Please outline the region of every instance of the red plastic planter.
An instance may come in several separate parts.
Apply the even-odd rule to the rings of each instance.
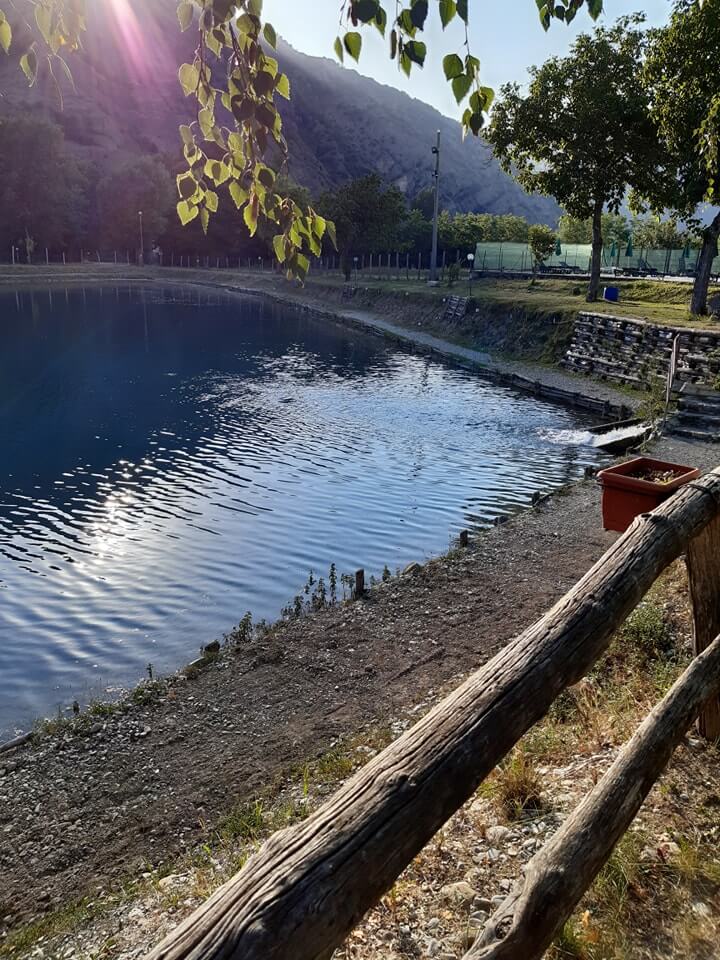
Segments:
[[[648,458],[640,457],[599,472],[598,481],[602,487],[603,526],[607,530],[624,532],[638,515],[651,511],[661,504],[678,488],[699,476],[700,470],[686,466]],[[676,476],[669,483],[662,483],[641,479],[631,475],[647,469],[653,470],[670,471]]]

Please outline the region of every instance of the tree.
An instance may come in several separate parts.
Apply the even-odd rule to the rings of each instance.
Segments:
[[[346,279],[350,279],[354,255],[384,252],[398,244],[397,230],[406,214],[405,199],[399,189],[393,186],[385,188],[381,179],[376,173],[363,178],[352,181],[335,190],[324,193],[318,200],[317,207],[321,214],[333,220],[336,228],[337,245]]]
[[[536,275],[541,265],[552,256],[556,248],[557,240],[557,236],[553,230],[545,225],[536,224],[529,227],[528,234],[528,241],[533,257],[533,274]]]
[[[598,299],[603,242],[602,215],[606,207],[617,212],[629,184],[638,189],[648,188],[660,160],[657,139],[650,117],[647,92],[638,80],[644,47],[644,34],[638,27],[641,17],[621,18],[611,29],[599,28],[592,34],[578,37],[568,58],[551,58],[543,66],[530,69],[531,82],[527,94],[516,84],[506,85],[494,110],[488,137],[503,168],[515,176],[526,189],[554,196],[572,217],[581,220],[592,218],[592,262],[587,301]]]
[[[0,118],[0,212],[0,241],[6,250],[11,243],[28,249],[27,238],[39,249],[64,247],[70,238],[78,235],[83,228],[85,206],[81,190],[82,176],[77,164],[66,155],[63,133],[58,126],[48,121],[28,115]]]
[[[715,55],[720,46],[720,0],[677,0],[668,27],[652,32],[644,72],[644,81],[650,97],[652,113],[670,158],[665,175],[647,184],[642,194],[657,213],[669,207],[699,232],[703,241],[692,295],[691,312],[698,316],[708,312],[708,292],[713,260],[717,254],[720,235],[720,212],[707,224],[702,224],[697,215],[697,208],[703,201],[720,205],[720,156],[718,152],[720,137],[720,96],[718,89]]]
[[[696,245],[698,241],[696,236],[680,225],[676,217],[662,219],[658,216],[634,218],[632,225],[632,235],[636,246],[645,249],[677,249],[689,244]]]
[[[177,180],[179,217],[184,224],[198,218],[204,231],[219,206],[218,187],[228,191],[253,236],[261,219],[276,225],[272,244],[279,260],[287,264],[290,276],[305,277],[311,255],[318,255],[326,232],[334,240],[334,227],[309,207],[305,212],[289,197],[284,197],[276,188],[277,174],[285,167],[288,152],[275,96],[290,98],[290,81],[266,49],[276,47],[276,30],[262,19],[262,0],[181,0],[176,12],[183,32],[197,25],[198,41],[193,62],[180,65],[179,78],[185,94],[197,101],[196,119],[180,128],[187,169]],[[85,24],[85,0],[0,0],[0,46],[7,54],[13,48],[16,26],[22,38],[32,22],[38,28],[33,39],[21,41],[19,65],[32,85],[36,82],[41,65],[46,64],[50,78],[70,72],[65,53],[80,51]],[[342,0],[341,15],[350,28],[335,40],[335,53],[341,61],[346,55],[358,60],[362,49],[362,27],[375,29],[389,38],[390,54],[407,75],[424,64],[428,46],[421,40],[430,9],[428,0],[410,0],[407,8],[397,3],[393,14],[388,15],[389,3],[378,0]],[[443,29],[457,19],[466,25],[463,56],[451,52],[443,59],[443,70],[458,103],[466,105],[462,118],[465,131],[480,134],[494,92],[480,83],[480,62],[470,51],[467,27],[469,16],[469,0],[438,0],[437,10]],[[560,0],[556,3],[537,3],[542,26],[547,30],[554,19],[570,22],[584,6],[595,20],[603,10],[603,0]]]
[[[411,209],[419,211],[426,220],[432,221],[434,216],[435,191],[432,187],[428,187],[418,193],[413,201]]]
[[[420,210],[413,208],[398,226],[397,232],[398,248],[401,252],[416,253],[424,253],[432,248],[432,222],[424,217]]]
[[[173,187],[172,180],[163,164],[152,156],[118,163],[99,183],[97,189],[97,201],[100,223],[100,233],[103,241],[113,248],[139,249],[139,215],[141,211],[145,244],[150,246],[164,233],[173,207]]]
[[[592,218],[580,219],[572,217],[568,214],[564,214],[560,219],[558,225],[558,236],[562,243],[576,245],[584,245],[592,242]]]

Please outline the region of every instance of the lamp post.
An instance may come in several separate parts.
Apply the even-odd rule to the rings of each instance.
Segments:
[[[440,178],[440,154],[441,134],[438,130],[436,146],[431,149],[436,161],[434,175],[434,207],[431,260],[430,267],[430,278],[429,282],[432,284],[437,284],[437,268],[438,246],[439,220],[439,202],[440,196],[439,192]]]
[[[143,224],[143,212],[139,210],[138,214],[139,220],[139,228],[140,246],[138,262],[141,267],[144,263],[144,247]]]
[[[473,253],[468,253],[467,258],[469,269],[469,277],[468,281],[469,289],[469,296],[472,297],[472,287],[473,273],[474,263],[475,257]]]

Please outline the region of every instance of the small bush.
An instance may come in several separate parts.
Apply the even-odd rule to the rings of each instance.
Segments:
[[[673,651],[673,637],[665,621],[662,610],[656,605],[651,603],[646,603],[638,607],[631,615],[621,629],[618,640],[627,648],[624,652],[630,655],[638,654],[643,662],[668,657]]]
[[[542,790],[542,782],[532,760],[524,749],[520,748],[515,751],[507,762],[496,771],[495,777],[497,788],[497,797],[507,817],[511,819],[517,819],[527,812],[544,810],[546,806]]]

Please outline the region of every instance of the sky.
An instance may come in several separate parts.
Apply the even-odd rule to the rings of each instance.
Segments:
[[[575,36],[591,27],[592,21],[586,12],[579,13],[571,27],[556,21],[545,34],[539,22],[535,0],[470,0],[470,41],[472,53],[481,59],[483,83],[497,89],[505,81],[525,82],[528,66],[541,63],[550,56],[565,54]],[[432,105],[448,116],[458,117],[459,111],[442,73],[442,58],[445,53],[460,50],[464,39],[463,25],[456,23],[443,33],[440,26],[436,2],[431,2],[432,28],[425,31],[430,52],[424,70],[414,70],[410,82],[389,59],[387,44],[374,29],[363,29],[364,45],[358,71],[381,82],[395,86]],[[333,57],[333,43],[339,31],[340,0],[264,0],[264,15],[275,27],[279,34],[295,48],[311,55]],[[605,0],[606,11],[601,20],[611,24],[618,16],[640,11],[645,13],[648,25],[660,25],[667,19],[671,6],[670,0]],[[385,8],[395,5],[389,0]]]

